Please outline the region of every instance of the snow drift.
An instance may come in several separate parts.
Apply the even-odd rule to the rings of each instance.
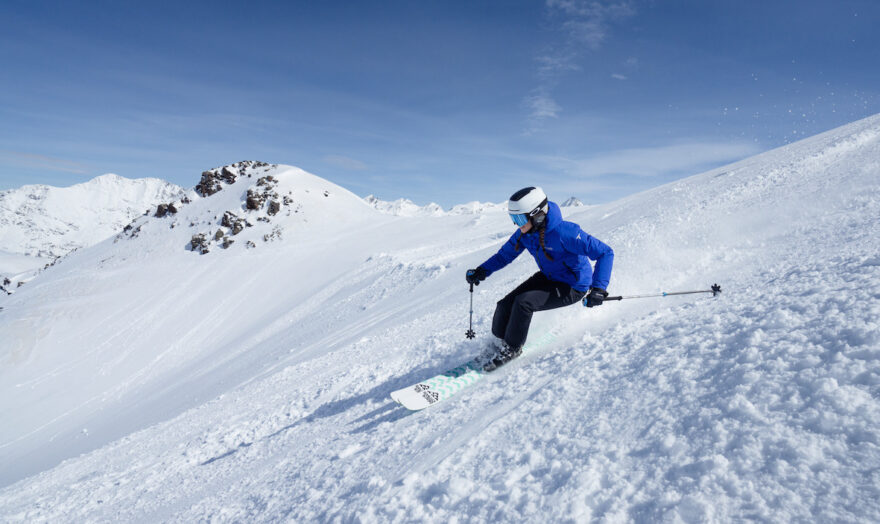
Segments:
[[[494,302],[536,269],[524,256],[477,288],[477,340],[466,341],[467,299],[464,271],[488,258],[513,230],[503,210],[438,217],[401,217],[380,213],[342,188],[291,167],[248,167],[214,195],[198,196],[169,217],[143,217],[123,236],[75,254],[11,297],[0,299],[0,393],[2,482],[0,516],[4,520],[451,520],[465,517],[499,520],[877,520],[880,516],[880,412],[880,257],[880,118],[876,116],[771,152],[605,205],[566,209],[566,217],[615,248],[611,292],[625,294],[724,284],[726,292],[716,299],[670,298],[537,313],[530,336],[547,336],[552,342],[447,402],[413,415],[393,404],[387,393],[469,359],[487,339]],[[288,206],[247,208],[248,191],[270,174],[277,197],[290,196]],[[193,248],[192,236],[215,231],[208,253]],[[222,219],[230,211],[247,222],[236,234]]]

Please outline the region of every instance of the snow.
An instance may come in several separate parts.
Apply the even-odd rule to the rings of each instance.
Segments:
[[[106,174],[80,184],[62,188],[44,185],[29,185],[11,190],[0,191],[0,275],[10,278],[15,283],[29,281],[39,269],[72,251],[93,245],[116,233],[132,220],[158,204],[170,202],[183,194],[182,188],[155,178],[148,178],[132,180],[113,174]]]
[[[616,250],[610,292],[623,295],[724,286],[723,294],[625,301],[587,310],[579,306],[536,314],[531,335],[551,341],[439,405],[411,414],[390,400],[389,392],[465,362],[487,342],[494,303],[536,269],[525,255],[475,289],[475,341],[466,340],[468,297],[463,271],[487,259],[512,232],[510,221],[501,210],[439,216],[399,216],[382,213],[344,189],[288,165],[240,169],[238,179],[212,196],[195,198],[171,217],[139,217],[133,230],[68,256],[10,297],[0,297],[0,463],[0,521],[462,521],[877,521],[880,517],[880,301],[880,115],[798,143],[611,203],[563,209],[564,214]],[[273,191],[293,198],[276,214],[243,208],[246,191],[267,174],[278,179]],[[193,234],[218,230],[236,242],[201,255],[187,246]],[[230,209],[253,224],[235,236],[219,222]]]
[[[411,217],[418,216],[474,215],[483,215],[487,213],[507,213],[507,202],[495,203],[474,201],[454,206],[448,210],[444,210],[441,206],[435,203],[430,203],[424,206],[419,206],[410,200],[402,198],[394,201],[384,201],[371,194],[364,198],[365,202],[382,213],[391,215]],[[575,197],[570,197],[558,204],[562,207],[583,207],[583,203]]]
[[[26,255],[0,250],[0,275],[6,275],[15,276],[41,267],[46,264],[52,261],[47,259],[42,259],[38,257],[30,257]]]
[[[363,200],[382,213],[398,216],[443,216],[445,212],[442,207],[435,203],[431,203],[424,206],[419,206],[410,200],[402,198],[394,201],[384,201],[379,199],[373,195],[369,195]]]
[[[498,204],[490,203],[483,203],[476,201],[454,206],[447,211],[434,202],[423,206],[419,206],[410,200],[402,198],[394,201],[383,201],[373,195],[369,195],[363,199],[368,204],[382,213],[391,215],[408,217],[423,216],[468,215],[480,215],[493,212],[507,212],[507,202]]]

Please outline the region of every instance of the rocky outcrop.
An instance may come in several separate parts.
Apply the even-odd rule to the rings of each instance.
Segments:
[[[244,191],[242,207],[236,210],[225,210],[219,219],[219,229],[193,235],[188,248],[203,254],[210,252],[210,245],[216,245],[225,249],[229,248],[235,241],[233,237],[258,223],[270,223],[273,217],[294,204],[294,200],[289,194],[281,196],[278,191],[279,180],[271,174],[257,178],[256,182]],[[200,183],[196,188],[202,195],[213,194],[244,176],[251,178],[256,174],[255,168],[263,168],[262,172],[272,165],[261,162],[242,162],[204,172]],[[281,239],[281,229],[276,226],[262,237],[265,243]],[[256,247],[255,242],[248,240],[245,244],[246,249]],[[299,211],[298,206],[295,210],[287,209],[288,214]],[[329,196],[329,192],[325,192],[325,196]]]
[[[115,242],[124,237],[130,238],[136,238],[139,234],[143,225],[143,224],[138,225],[135,227],[136,222],[132,222],[124,227],[122,232],[118,235],[114,241]]]
[[[261,237],[265,243],[281,239],[282,229],[276,224],[270,225],[275,217],[283,213],[289,215],[300,212],[302,205],[294,201],[292,189],[288,188],[281,195],[279,180],[268,172],[277,165],[256,161],[244,161],[204,171],[194,191],[206,199],[224,189],[235,192],[240,199],[233,199],[231,194],[206,202],[198,207],[199,211],[194,213],[186,195],[180,195],[179,199],[171,202],[158,204],[130,223],[117,235],[115,241],[137,238],[144,231],[152,232],[156,224],[155,219],[164,219],[163,228],[188,227],[190,239],[184,248],[202,254],[212,252],[214,245],[227,250],[238,240],[233,238],[256,225],[261,230],[258,235],[247,235],[243,245],[248,249],[256,247]],[[238,206],[222,210],[234,200],[238,200]],[[322,190],[323,197],[329,198],[333,196],[330,191]],[[253,182],[241,180],[253,178]]]
[[[205,235],[201,233],[192,236],[189,247],[193,251],[197,251],[201,254],[207,254],[210,250],[208,241]]]
[[[245,227],[251,227],[251,224],[244,219],[239,217],[234,213],[230,211],[226,211],[221,220],[221,225],[231,230],[232,235],[236,235],[243,231]]]
[[[263,235],[263,242],[271,242],[277,240],[281,240],[282,236],[282,232],[281,228],[275,226],[270,233]]]
[[[275,166],[264,162],[256,161],[241,161],[225,166],[202,172],[201,181],[194,188],[201,196],[206,197],[214,194],[223,189],[224,184],[233,184],[240,176],[253,176],[259,168],[266,168]]]
[[[159,218],[164,217],[168,215],[172,215],[177,213],[178,211],[177,207],[172,203],[167,204],[162,204],[158,205],[154,216]]]
[[[203,172],[200,181],[194,188],[201,196],[206,197],[214,194],[223,188],[222,182],[229,184],[235,183],[236,178],[236,174],[231,171],[225,166],[219,172],[212,170]]]
[[[247,210],[255,211],[261,209],[267,201],[270,203],[270,209],[276,207],[275,212],[268,211],[270,215],[275,215],[280,208],[278,204],[279,195],[275,190],[277,183],[277,179],[270,175],[259,179],[255,187],[248,189],[245,204]]]

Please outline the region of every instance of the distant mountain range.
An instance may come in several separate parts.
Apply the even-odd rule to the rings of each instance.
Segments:
[[[373,195],[369,195],[363,199],[373,207],[383,213],[398,216],[437,216],[471,214],[478,214],[489,211],[507,210],[507,202],[495,203],[484,203],[476,201],[457,205],[448,210],[444,210],[441,206],[433,202],[423,206],[418,205],[408,199],[402,198],[392,201],[384,201]],[[579,207],[584,205],[580,200],[572,196],[560,204],[561,207]]]

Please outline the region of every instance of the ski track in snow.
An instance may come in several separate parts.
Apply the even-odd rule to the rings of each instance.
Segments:
[[[724,285],[720,297],[674,297],[607,304],[589,311],[578,306],[535,315],[531,337],[553,332],[552,342],[436,406],[412,414],[388,399],[389,392],[467,361],[488,340],[494,302],[536,269],[526,254],[475,289],[477,341],[465,341],[468,299],[463,272],[488,257],[510,234],[509,219],[501,212],[474,223],[467,217],[382,217],[358,230],[336,231],[324,242],[284,233],[299,250],[280,244],[155,264],[145,255],[133,255],[153,280],[123,266],[95,273],[98,258],[122,250],[106,244],[60,265],[3,303],[0,326],[7,331],[11,322],[78,335],[96,345],[81,344],[70,358],[51,360],[46,346],[20,339],[6,382],[18,367],[46,358],[54,365],[19,382],[21,388],[46,388],[96,369],[117,379],[71,402],[58,421],[43,424],[60,435],[86,424],[102,442],[81,456],[58,454],[65,462],[0,489],[0,521],[463,521],[880,521],[880,225],[880,117],[873,117],[811,139],[610,204],[568,211],[568,217],[616,249],[613,295]],[[125,280],[156,282],[123,308],[102,305]],[[172,330],[145,346],[137,342],[150,321]],[[112,414],[128,425],[121,435],[99,431]],[[183,324],[169,323],[167,313],[200,310]],[[219,292],[205,290],[205,281],[223,282]],[[140,408],[149,421],[131,422]],[[21,439],[44,438],[38,428]],[[89,284],[97,273],[108,287]],[[69,295],[47,303],[60,289]]]

